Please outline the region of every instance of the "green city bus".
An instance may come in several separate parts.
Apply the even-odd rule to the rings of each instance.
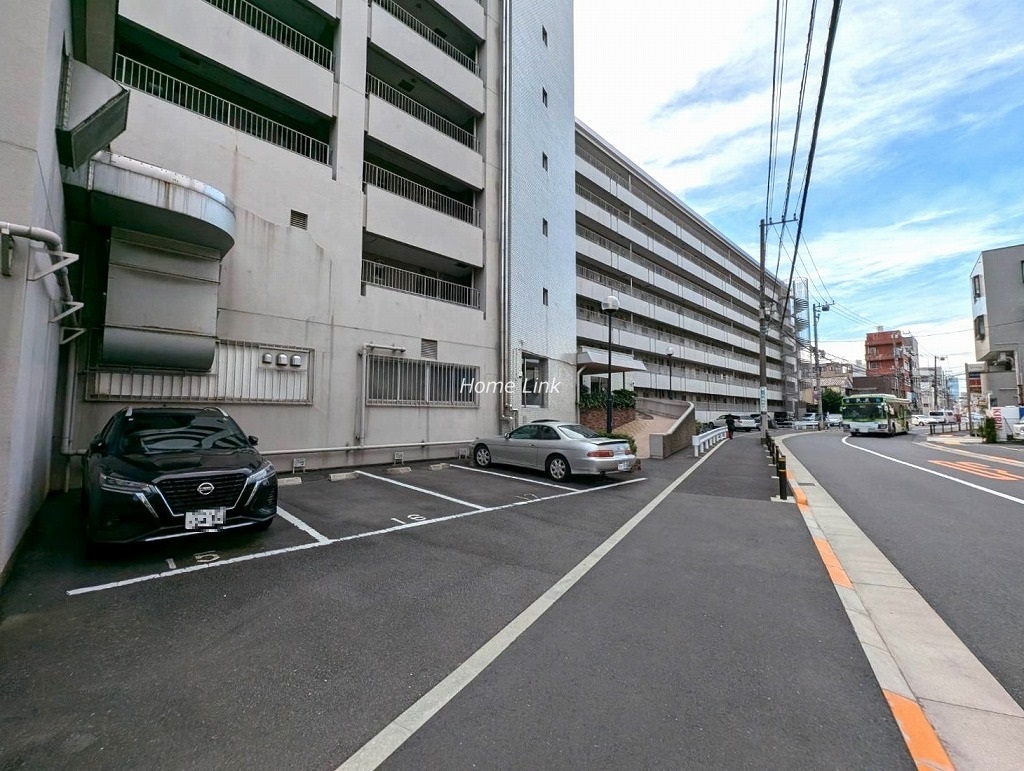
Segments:
[[[841,410],[844,428],[852,434],[873,434],[892,435],[909,432],[911,407],[909,400],[889,394],[858,394],[843,397]]]

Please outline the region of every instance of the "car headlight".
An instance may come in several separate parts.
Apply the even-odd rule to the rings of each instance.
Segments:
[[[153,491],[153,487],[151,484],[129,479],[113,474],[107,474],[100,472],[100,487],[104,490],[129,494],[142,492],[147,494]]]
[[[276,476],[276,470],[272,464],[268,461],[264,461],[260,467],[247,478],[247,484],[258,485],[268,481]]]

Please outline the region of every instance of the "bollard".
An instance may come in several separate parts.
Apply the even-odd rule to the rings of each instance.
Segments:
[[[779,496],[781,500],[787,500],[788,490],[788,485],[786,467],[786,456],[780,453],[777,459],[777,473],[779,480]]]

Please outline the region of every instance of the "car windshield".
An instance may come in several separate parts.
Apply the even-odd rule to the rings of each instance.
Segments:
[[[122,454],[139,454],[218,449],[231,450],[243,448],[249,445],[248,439],[230,417],[197,414],[184,413],[165,413],[135,414],[125,419],[121,427],[119,447]]]
[[[601,435],[591,429],[579,424],[564,424],[559,426],[560,431],[570,439],[584,439],[599,438]]]

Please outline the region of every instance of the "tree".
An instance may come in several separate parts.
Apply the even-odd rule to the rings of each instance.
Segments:
[[[822,392],[822,408],[823,414],[837,414],[841,413],[842,401],[842,394],[833,388],[825,387]]]

